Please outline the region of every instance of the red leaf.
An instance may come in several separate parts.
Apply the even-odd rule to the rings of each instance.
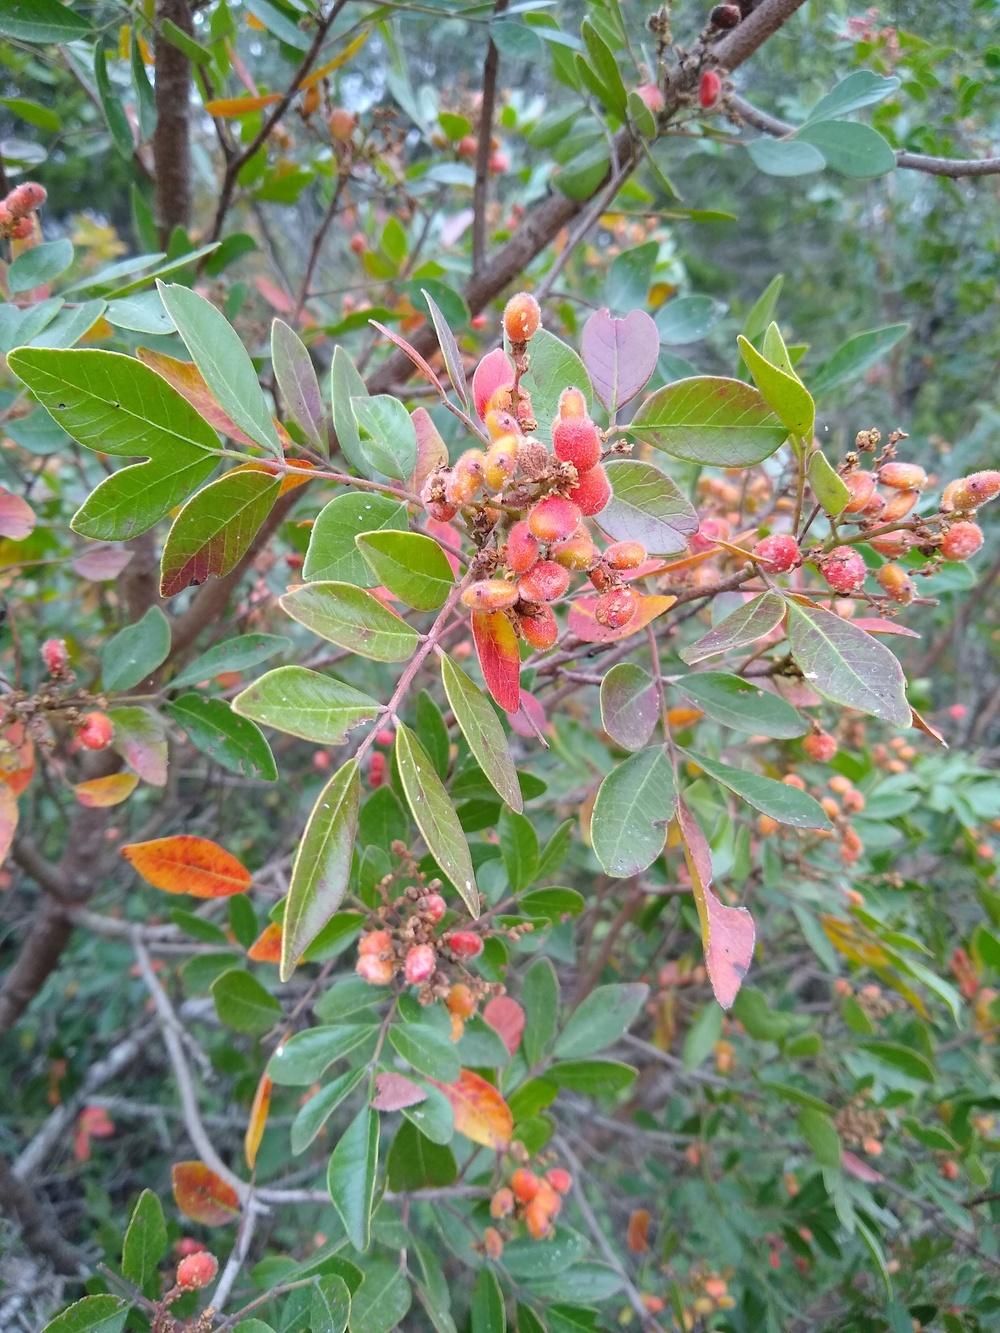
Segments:
[[[922,636],[909,628],[896,622],[879,617],[862,617],[851,620],[856,627],[873,634],[879,634],[894,635],[918,639]]]
[[[283,933],[281,923],[273,922],[266,926],[247,952],[247,956],[251,961],[279,964],[281,959],[282,937]]]
[[[275,283],[265,276],[260,275],[255,277],[254,282],[260,294],[266,302],[281,314],[293,314],[295,308],[294,303],[287,293]]]
[[[484,680],[491,695],[502,708],[509,713],[517,712],[520,700],[520,657],[517,638],[511,623],[502,611],[490,612],[475,612],[472,616],[473,635]]]
[[[252,882],[250,873],[237,858],[216,843],[194,835],[177,835],[121,847],[122,854],[152,886],[171,893],[185,893],[202,898],[223,897],[246,891]]]
[[[15,796],[20,795],[31,782],[35,770],[34,743],[27,733],[23,723],[14,722],[4,729],[0,736],[0,781],[6,784]]]
[[[519,1047],[525,1026],[525,1012],[518,1002],[507,996],[496,996],[490,1000],[483,1010],[483,1020],[498,1033],[512,1056]]]
[[[0,536],[19,542],[29,536],[35,527],[36,517],[30,505],[22,498],[0,487]]]
[[[406,340],[376,320],[369,320],[370,324],[377,329],[397,347],[411,362],[414,366],[435,388],[442,398],[446,397],[446,392],[438,376],[423,356]]]
[[[487,404],[497,390],[513,384],[514,380],[514,368],[502,347],[489,352],[479,363],[473,375],[472,387],[473,399],[476,411],[480,418],[484,418]]]
[[[174,1198],[180,1210],[191,1219],[209,1227],[229,1224],[239,1216],[240,1208],[238,1195],[232,1187],[201,1161],[185,1161],[173,1165],[171,1174]]]
[[[397,1111],[424,1101],[427,1094],[416,1084],[401,1074],[389,1071],[379,1073],[376,1077],[376,1093],[371,1104],[374,1109],[387,1112]]]
[[[847,1173],[866,1183],[875,1184],[884,1180],[884,1176],[873,1167],[850,1151],[843,1150],[841,1156],[841,1165]]]
[[[425,408],[419,407],[412,412],[411,416],[417,440],[417,454],[415,467],[408,484],[411,491],[419,494],[428,477],[438,468],[448,463],[448,452],[443,440],[433,420]]]
[[[513,1116],[509,1107],[497,1089],[478,1075],[469,1070],[462,1070],[458,1080],[454,1084],[446,1085],[430,1079],[447,1097],[453,1108],[456,1130],[477,1144],[499,1151],[506,1149],[510,1142],[513,1129]]]
[[[277,93],[250,95],[242,97],[214,99],[205,103],[205,110],[215,118],[229,118],[240,117],[262,109],[281,101],[281,95]]]
[[[624,639],[644,628],[653,620],[670,608],[676,600],[675,596],[655,595],[640,595],[639,604],[631,620],[623,627],[616,629],[608,628],[597,621],[594,612],[598,600],[598,596],[585,596],[571,603],[568,621],[569,630],[583,641],[594,643],[609,643]]]
[[[196,365],[140,346],[136,354],[141,361],[175,388],[214,429],[236,441],[257,449],[256,443],[237,427],[219,405]]]

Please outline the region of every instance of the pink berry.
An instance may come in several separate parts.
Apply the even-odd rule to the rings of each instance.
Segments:
[[[395,738],[395,734],[393,730],[388,728],[384,728],[377,731],[375,738],[375,743],[384,747],[391,747]]]
[[[968,559],[982,547],[984,538],[981,528],[974,522],[964,521],[952,525],[941,539],[940,548],[941,554],[947,559],[953,561],[963,561]]]
[[[464,959],[471,959],[479,956],[483,950],[483,941],[479,935],[471,931],[455,931],[445,937],[445,942],[455,956]]]
[[[599,624],[611,629],[619,629],[627,625],[634,615],[638,604],[638,596],[632,587],[613,587],[599,596],[594,613]]]
[[[185,1256],[178,1265],[176,1279],[177,1285],[188,1290],[201,1290],[213,1281],[218,1271],[218,1262],[214,1255],[206,1250],[202,1250],[196,1253]]]
[[[646,83],[637,87],[636,92],[651,112],[655,115],[664,109],[665,100],[662,92],[656,84]]]
[[[712,108],[718,100],[722,89],[722,82],[719,73],[714,70],[706,70],[702,72],[699,84],[699,102],[701,107],[706,110]]]
[[[384,754],[378,750],[372,753],[369,763],[368,774],[369,786],[374,789],[378,788],[384,783],[386,774],[386,759]]]
[[[527,520],[530,531],[539,541],[550,542],[563,540],[569,537],[576,531],[581,519],[581,508],[570,500],[558,495],[551,495],[535,504],[530,513]]]
[[[580,475],[596,466],[600,459],[600,438],[596,425],[586,417],[557,418],[553,426],[552,435],[553,451],[560,460],[571,463]]]
[[[505,555],[507,567],[512,571],[519,574],[526,572],[537,561],[539,550],[539,542],[530,529],[527,521],[519,520],[513,524],[508,534]]]
[[[595,515],[603,510],[611,498],[611,488],[604,467],[597,465],[581,475],[577,483],[569,492],[569,497],[584,515],[591,516]]]
[[[446,911],[446,904],[444,899],[439,893],[432,893],[427,896],[424,905],[424,913],[432,923],[436,923],[440,922]]]
[[[556,600],[566,592],[570,581],[569,571],[560,564],[552,560],[543,560],[538,562],[519,579],[517,586],[519,595],[524,601],[546,603]]]
[[[432,977],[436,969],[437,957],[435,950],[431,945],[425,944],[412,946],[406,954],[404,965],[404,978],[409,985],[416,985],[424,983]]]
[[[851,546],[838,546],[823,557],[819,567],[822,575],[832,590],[844,594],[854,592],[861,588],[867,575],[867,570],[863,557]]]
[[[81,724],[77,731],[77,738],[82,746],[91,750],[101,750],[107,747],[111,740],[114,733],[114,726],[109,717],[101,712],[94,711],[85,714]]]
[[[355,969],[357,975],[371,985],[383,986],[391,983],[394,973],[394,968],[392,960],[369,955],[364,955],[358,958]]]
[[[813,732],[806,736],[802,742],[803,748],[808,756],[815,761],[827,763],[837,754],[838,746],[835,736],[823,730]]]
[[[773,534],[757,542],[753,549],[753,554],[759,558],[769,572],[778,573],[788,572],[801,562],[801,554],[797,541],[793,536],[785,534]]]
[[[373,956],[377,957],[390,954],[392,949],[392,939],[389,931],[382,929],[364,933],[359,940],[358,951],[360,956]]]
[[[537,605],[529,612],[523,609],[518,615],[518,627],[523,637],[530,646],[541,651],[547,650],[553,646],[558,636],[558,623],[550,607],[546,605]]]
[[[44,664],[51,675],[57,677],[63,675],[68,665],[68,651],[64,640],[55,638],[45,640],[40,651]]]
[[[568,1192],[572,1185],[572,1177],[569,1172],[562,1168],[554,1167],[549,1170],[546,1174],[546,1178],[553,1188],[560,1194],[564,1194]]]

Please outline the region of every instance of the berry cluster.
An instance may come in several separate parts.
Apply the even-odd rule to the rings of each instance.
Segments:
[[[832,830],[817,830],[811,835],[823,840],[835,838],[839,841],[841,861],[851,865],[859,859],[863,850],[863,843],[850,822],[851,817],[865,810],[865,797],[845,775],[835,774],[827,780],[827,791],[815,786],[810,793],[815,796],[833,826]],[[803,741],[803,747],[808,757],[816,762],[828,763],[837,752],[838,744],[835,737],[817,727]],[[766,838],[790,832],[788,828],[765,813],[756,817],[757,832]],[[806,782],[798,773],[788,772],[782,779],[784,784],[803,791],[810,790]]]
[[[543,1239],[550,1234],[563,1205],[563,1197],[572,1187],[572,1178],[569,1172],[558,1166],[551,1167],[542,1175],[522,1163],[512,1171],[508,1183],[495,1190],[490,1201],[490,1217],[502,1223],[502,1229],[489,1226],[484,1234],[484,1248],[491,1259],[498,1259],[502,1253],[504,1241],[512,1238],[515,1226],[522,1225],[531,1239]],[[522,1150],[525,1163],[528,1157]]]
[[[24,240],[30,238],[34,231],[34,214],[46,201],[47,193],[43,186],[35,182],[24,182],[11,190],[0,202],[0,239]]]

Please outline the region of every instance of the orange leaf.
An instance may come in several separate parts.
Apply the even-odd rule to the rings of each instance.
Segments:
[[[0,735],[0,781],[6,783],[15,796],[19,795],[27,788],[34,774],[35,766],[33,741],[27,734],[23,723],[15,722],[8,726]]]
[[[126,800],[136,788],[139,780],[137,774],[122,772],[81,782],[74,786],[74,793],[79,803],[88,808],[105,808],[115,806]]]
[[[248,950],[247,957],[252,961],[279,964],[281,959],[282,937],[282,925],[277,922],[272,922],[266,926],[257,939]]]
[[[246,1161],[250,1169],[254,1169],[257,1154],[263,1135],[269,1112],[273,1083],[265,1072],[261,1077],[255,1093],[245,1134],[244,1145]]]
[[[677,597],[662,595],[645,595],[639,597],[639,604],[631,620],[621,628],[613,629],[600,624],[595,617],[594,610],[598,600],[598,596],[584,596],[571,604],[568,620],[569,630],[583,641],[593,643],[609,643],[624,639],[644,628],[673,605]]]
[[[239,1216],[240,1207],[238,1196],[233,1188],[201,1161],[185,1161],[172,1165],[172,1182],[174,1197],[178,1207],[186,1216],[206,1226],[219,1226],[229,1224]]]
[[[19,819],[19,810],[16,798],[10,786],[0,782],[0,865],[4,862],[10,850]]]
[[[366,27],[362,32],[349,43],[345,48],[329,61],[319,67],[299,83],[298,88],[304,90],[316,85],[330,73],[346,64],[361,48],[367,40],[371,29]]]
[[[482,673],[489,692],[499,705],[509,713],[517,712],[520,700],[519,676],[520,672],[520,658],[517,638],[511,622],[502,611],[490,612],[475,612],[472,616],[473,634]]]
[[[645,1209],[636,1209],[630,1215],[627,1232],[627,1242],[629,1250],[634,1253],[645,1253],[649,1247],[648,1235],[651,1219],[649,1211]]]
[[[261,471],[281,477],[279,496],[308,483],[312,478],[307,474],[318,465],[308,460],[296,459],[294,463],[295,471],[285,472],[282,465],[262,460],[255,460],[251,462],[240,464],[233,468],[231,472],[254,471]]]
[[[136,350],[138,358],[180,393],[213,428],[232,439],[256,449],[256,444],[234,424],[216,401],[202,375],[195,365],[147,348],[141,347]]]
[[[213,841],[193,835],[177,835],[123,846],[122,854],[152,886],[171,893],[186,894],[201,898],[218,898],[243,892],[250,887],[252,876],[237,858]]]
[[[205,103],[205,110],[212,116],[223,118],[239,117],[275,104],[281,100],[281,95],[275,93],[243,97],[215,99]]]
[[[497,1089],[483,1078],[469,1070],[463,1069],[456,1083],[447,1085],[431,1080],[444,1094],[452,1105],[456,1130],[475,1143],[494,1150],[504,1150],[509,1145],[513,1128],[513,1118],[511,1110]]]
[[[488,1002],[483,1011],[483,1020],[498,1033],[510,1053],[514,1054],[520,1045],[526,1021],[525,1012],[520,1004],[508,996],[496,996]]]

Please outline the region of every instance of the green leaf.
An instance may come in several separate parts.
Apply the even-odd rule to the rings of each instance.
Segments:
[[[300,666],[284,666],[272,670],[242,691],[232,702],[233,711],[242,717],[318,744],[334,745],[343,743],[354,727],[377,716],[382,708],[377,701],[334,678]]]
[[[388,497],[356,491],[337,496],[322,509],[312,527],[303,569],[303,577],[309,581],[339,581],[366,588],[376,586],[379,580],[354,541],[359,534],[370,534],[380,529],[405,530],[408,526],[408,512],[406,504]]]
[[[131,1305],[123,1298],[107,1294],[83,1297],[45,1325],[42,1333],[120,1333],[124,1329]],[[6,19],[0,17],[0,31],[4,30]]]
[[[165,729],[159,716],[146,708],[135,706],[120,706],[107,709],[115,729],[112,745],[142,780],[156,786],[164,786],[166,782],[168,749]]]
[[[606,287],[606,294],[609,306],[620,313],[627,313],[636,308],[645,308],[650,287],[659,253],[659,242],[649,241],[626,250],[614,258],[608,272]]]
[[[335,1147],[329,1161],[327,1183],[331,1199],[343,1223],[351,1244],[359,1251],[366,1251],[370,1243],[371,1218],[378,1158],[380,1116],[366,1105],[355,1117]],[[356,1309],[354,1313],[357,1320],[360,1312]]]
[[[822,451],[817,449],[810,454],[807,469],[809,484],[814,496],[827,514],[836,517],[840,515],[850,499],[850,493],[842,478],[834,469]]]
[[[250,357],[232,326],[213,304],[187,287],[157,281],[157,287],[164,305],[191,356],[216,400],[233,423],[269,452],[280,458],[282,450],[270,412]]]
[[[441,653],[442,681],[447,699],[473,756],[484,774],[503,801],[514,811],[522,812],[523,800],[515,769],[502,725],[490,701],[463,670],[447,654]]]
[[[421,292],[430,313],[450,381],[463,405],[469,407],[468,389],[462,356],[454,335],[443,313],[428,290],[422,288]],[[466,129],[458,137],[465,137]]]
[[[502,854],[511,887],[516,893],[529,886],[536,878],[539,859],[538,839],[533,824],[523,815],[507,810],[501,812],[499,824],[499,835]]]
[[[373,1052],[377,1037],[377,1029],[369,1023],[353,1023],[308,1028],[294,1035],[278,1047],[267,1066],[267,1072],[276,1084],[287,1086],[309,1086],[318,1079],[331,1064],[346,1057],[359,1048],[367,1045]]]
[[[667,826],[674,813],[676,793],[672,766],[662,746],[651,746],[636,753],[618,765],[605,777],[598,791],[591,818],[591,837],[594,853],[607,874],[621,878],[637,875],[647,868],[661,852],[666,839]]]
[[[717,377],[696,377],[678,381],[657,391],[641,405],[628,428],[629,433],[677,458],[715,466],[738,467],[758,463],[775,452],[787,437],[787,429],[768,407],[758,390],[742,381]]]
[[[479,896],[468,846],[452,801],[434,768],[432,762],[415,734],[401,722],[397,728],[395,753],[400,779],[407,802],[428,849],[446,877],[451,881],[474,918],[480,916]]]
[[[778,273],[770,282],[747,314],[742,329],[742,335],[753,342],[757,340],[772,321],[784,281],[784,275]]]
[[[584,394],[589,410],[593,402],[593,392],[590,379],[582,360],[573,349],[545,329],[540,329],[531,340],[529,369],[523,379],[524,386],[531,396],[533,413],[538,423],[537,438],[548,444],[551,439],[551,425],[558,413],[559,397],[568,386],[576,387]]]
[[[7,283],[11,294],[23,293],[50,282],[66,269],[73,262],[74,248],[70,239],[63,239],[42,243],[22,253],[11,263],[7,273]]]
[[[905,678],[897,658],[874,637],[833,613],[789,601],[788,636],[790,650],[808,685],[830,700],[872,715],[900,727],[910,725],[911,712],[905,693]]]
[[[94,78],[99,102],[116,148],[125,161],[131,161],[135,146],[131,126],[122,101],[114,90],[108,73],[106,53],[100,38],[94,47]]]
[[[796,177],[815,173],[825,168],[826,160],[822,152],[816,147],[799,139],[777,139],[764,137],[750,141],[746,146],[747,152],[757,169],[767,175],[778,177]]]
[[[471,1333],[506,1333],[507,1324],[503,1294],[496,1277],[491,1269],[484,1267],[479,1273],[473,1288],[471,1307]]]
[[[455,581],[446,554],[436,540],[423,534],[384,529],[364,532],[355,537],[356,545],[382,584],[407,605],[418,610],[435,610],[443,604]]]
[[[596,520],[604,532],[614,540],[633,540],[641,542],[651,556],[673,555],[686,549],[689,537],[698,530],[699,519],[696,511],[671,478],[651,464],[630,460],[612,460],[605,467],[612,489],[612,497]]]
[[[725,1012],[718,1003],[713,1000],[703,1006],[688,1028],[685,1034],[682,1055],[684,1067],[689,1070],[697,1069],[708,1057],[722,1034],[722,1028]]]
[[[609,670],[602,680],[600,691],[601,720],[603,728],[617,744],[628,750],[638,750],[647,744],[656,726],[659,713],[659,701],[655,682],[644,669],[633,663],[618,663]]]
[[[389,1333],[398,1328],[405,1328],[405,1319],[410,1307],[412,1296],[409,1282],[397,1262],[386,1260],[373,1260],[365,1266],[364,1280],[352,1298],[351,1333]]]
[[[262,1034],[270,1030],[282,1016],[282,1006],[254,976],[240,969],[233,969],[225,972],[212,983],[211,990],[217,1014],[223,1024],[240,1032],[255,1034]]]
[[[627,94],[619,68],[619,60],[589,18],[583,21],[581,31],[589,59],[589,66],[595,77],[596,86],[595,91],[607,109],[622,121],[626,119]]]
[[[301,955],[337,910],[345,894],[349,879],[360,804],[360,778],[357,760],[352,758],[345,763],[324,787],[313,809],[295,856],[284,914],[280,974],[282,982],[290,977]]]
[[[365,383],[343,346],[339,345],[334,350],[331,373],[332,417],[339,447],[355,469],[370,476],[371,469],[367,455],[362,449],[357,420],[353,404],[355,399],[367,393]]]
[[[521,895],[518,900],[518,911],[528,916],[546,919],[556,924],[565,916],[576,916],[582,913],[586,904],[584,897],[572,888],[546,887]],[[541,878],[541,873],[536,871],[536,878]]]
[[[556,1040],[554,1052],[558,1058],[579,1058],[597,1053],[621,1038],[639,1014],[648,994],[648,986],[644,984],[611,984],[595,988],[573,1013]]]
[[[281,479],[267,472],[256,470],[235,470],[216,480],[189,500],[177,516],[168,534],[161,558],[161,596],[172,597],[192,584],[201,584],[211,576],[222,577],[230,573],[245,555],[278,497]]]
[[[253,666],[290,647],[290,640],[283,636],[266,634],[248,634],[238,636],[213,646],[193,661],[169,682],[170,688],[203,683],[224,672],[241,671],[248,667]]]
[[[603,1060],[578,1060],[558,1062],[545,1071],[545,1079],[560,1087],[584,1093],[590,1096],[610,1097],[630,1087],[638,1077],[638,1071],[633,1067],[617,1061]]]
[[[680,650],[680,657],[686,664],[692,665],[713,656],[745,646],[771,633],[784,619],[786,607],[783,599],[778,593],[768,592],[759,595],[727,616],[693,644]]]
[[[228,770],[242,776],[274,781],[278,775],[273,756],[267,741],[254,722],[237,715],[228,702],[217,698],[205,698],[195,693],[188,693],[166,706],[168,713],[183,730],[195,747]]]
[[[356,395],[351,400],[354,416],[360,431],[360,449],[372,467],[383,475],[402,480],[409,477],[415,465],[417,453],[416,432],[409,414],[399,400],[389,395],[364,396]]]
[[[868,331],[855,335],[840,346],[834,354],[818,368],[810,378],[814,394],[819,396],[855,379],[884,358],[887,354],[910,330],[910,324],[900,323]]]
[[[897,164],[895,151],[884,137],[869,126],[857,122],[824,120],[806,124],[797,132],[796,141],[811,145],[820,151],[830,168],[849,178],[856,179],[871,179],[893,172]]]
[[[457,1168],[454,1156],[447,1146],[434,1143],[423,1135],[409,1120],[398,1128],[388,1155],[387,1174],[389,1187],[396,1192],[407,1192],[422,1188],[444,1187],[454,1182],[457,1176]]]
[[[367,1075],[367,1069],[363,1066],[357,1069],[349,1070],[339,1076],[304,1103],[295,1116],[290,1129],[290,1144],[293,1155],[299,1155],[313,1142],[334,1110],[342,1103]]]
[[[747,339],[740,335],[737,340],[742,357],[765,401],[786,427],[797,436],[811,439],[815,423],[815,407],[812,397],[799,379],[782,368],[773,364],[757,351]]]
[[[454,1114],[451,1104],[442,1091],[432,1084],[425,1084],[421,1086],[427,1095],[422,1102],[402,1108],[402,1114],[424,1137],[436,1145],[443,1146],[449,1144],[454,1136]],[[443,1158],[438,1163],[443,1168]]]
[[[689,757],[711,777],[741,797],[756,809],[785,824],[800,828],[828,828],[830,823],[818,802],[806,792],[752,772],[733,767],[718,760],[689,752]]]
[[[312,1333],[344,1333],[351,1314],[351,1298],[350,1291],[344,1279],[336,1274],[327,1274],[315,1278],[310,1304],[309,1327]]]
[[[787,739],[803,735],[807,728],[797,710],[785,700],[738,676],[722,672],[691,673],[676,683],[677,687],[710,717],[725,726],[754,734],[761,734],[781,739]]]
[[[124,1276],[142,1291],[150,1290],[152,1282],[158,1275],[158,1265],[166,1253],[168,1245],[163,1209],[157,1196],[150,1189],[144,1189],[140,1195],[133,1210],[124,1238],[121,1267]]]
[[[106,641],[102,649],[102,685],[107,692],[121,692],[129,690],[144,680],[164,662],[170,651],[171,639],[171,624],[158,606],[152,606],[138,622],[123,629]]]
[[[844,78],[814,106],[805,123],[842,116],[876,103],[890,95],[900,87],[901,81],[897,76],[883,77],[868,70],[856,70]]]
[[[861,1050],[883,1065],[899,1071],[910,1078],[929,1083],[933,1083],[937,1079],[933,1066],[927,1058],[914,1048],[889,1041],[862,1041],[859,1045]]]
[[[828,1168],[839,1168],[841,1160],[841,1147],[840,1138],[833,1120],[829,1115],[811,1107],[803,1107],[797,1118],[797,1124],[800,1132],[821,1165]]]
[[[540,957],[528,967],[522,982],[521,996],[526,1019],[521,1048],[530,1067],[536,1065],[548,1047],[556,1031],[560,991],[558,978],[552,963],[548,958]]]
[[[8,37],[35,44],[64,43],[81,39],[91,31],[90,24],[80,15],[56,0],[6,0],[0,12],[0,33]]]
[[[447,1084],[455,1082],[461,1071],[461,1063],[449,1035],[437,1030],[429,1023],[412,1022],[408,1023],[394,1023],[389,1029],[389,1042],[400,1057],[419,1073]]]
[[[418,646],[419,637],[416,631],[368,592],[345,583],[327,581],[306,585],[282,596],[279,602],[288,615],[321,637],[368,658],[381,661],[398,661],[408,659]]]

